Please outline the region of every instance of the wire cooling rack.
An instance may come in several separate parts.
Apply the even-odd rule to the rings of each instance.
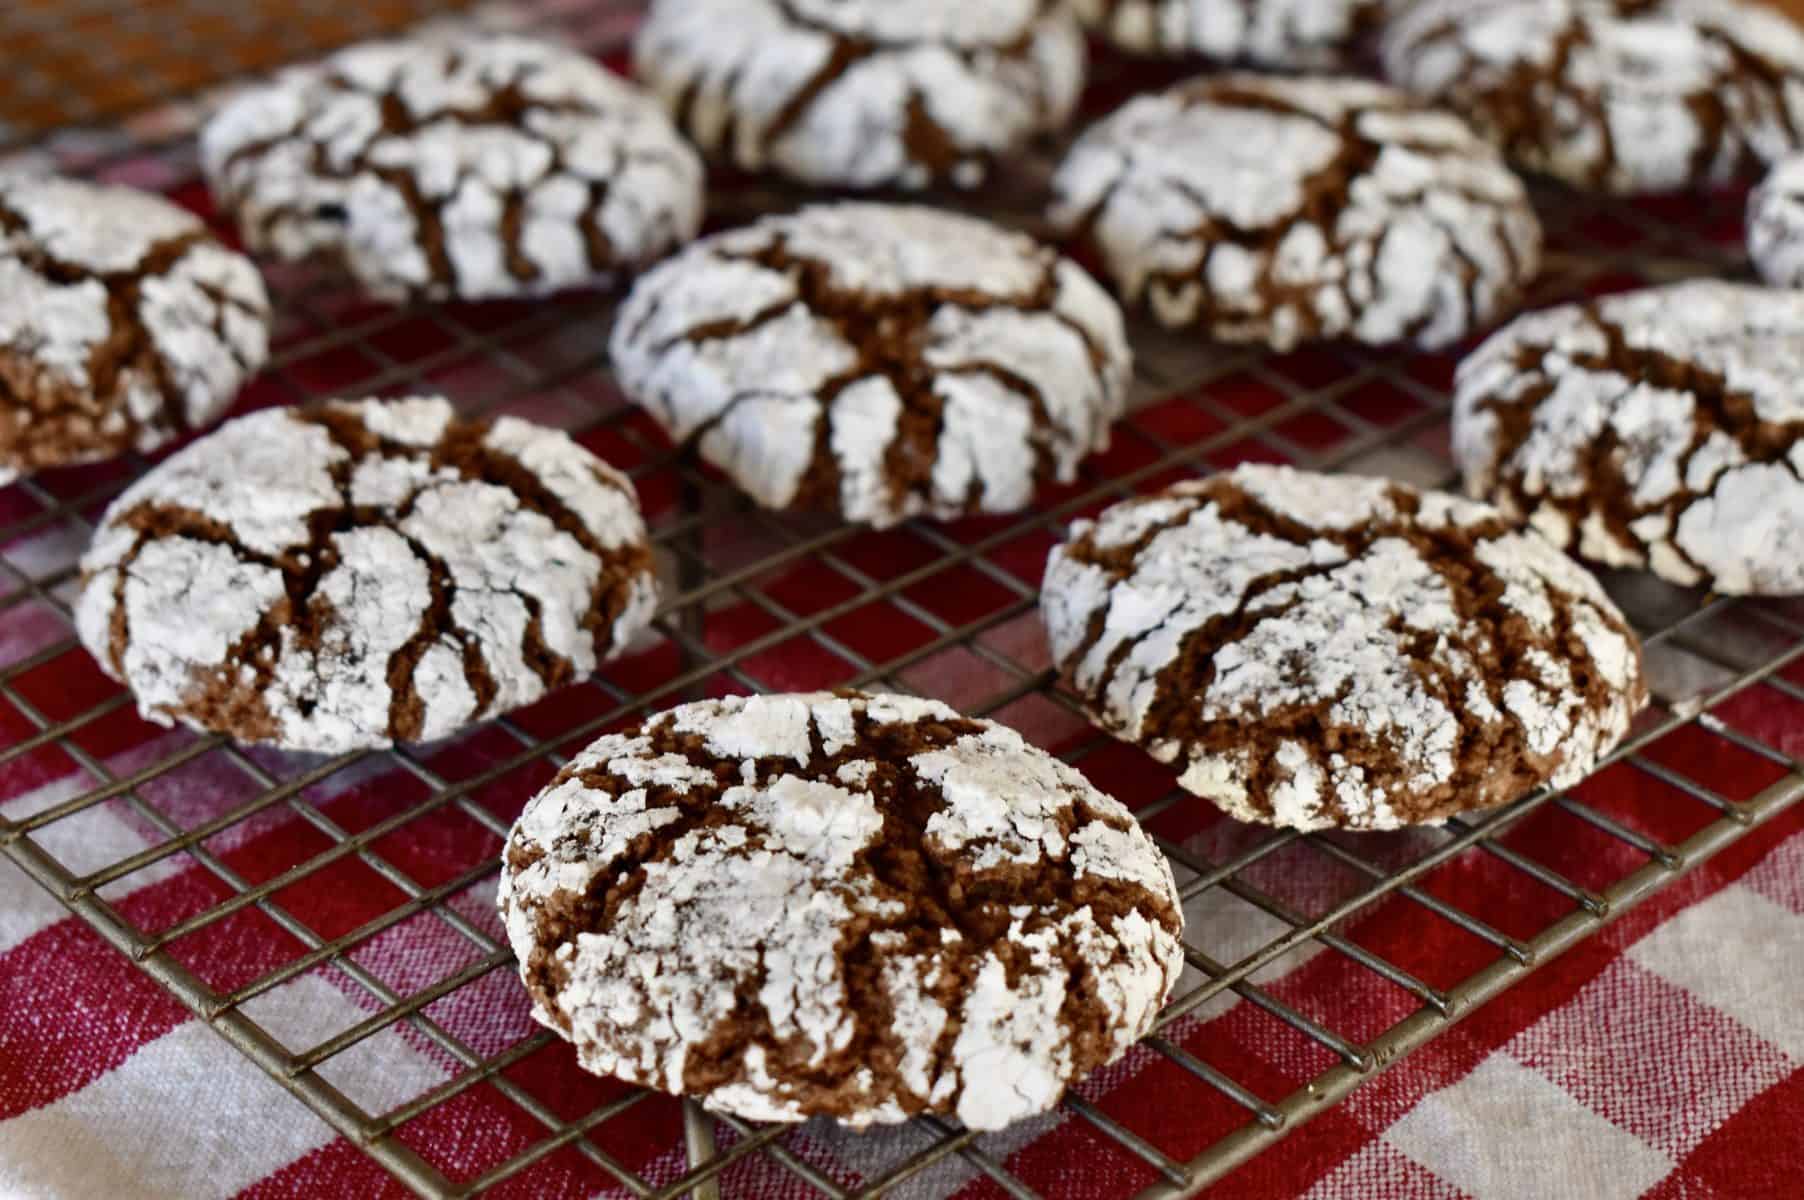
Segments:
[[[927,1189],[950,1168],[1014,1197],[1041,1190],[1004,1135],[978,1136],[933,1118],[864,1139],[865,1174],[852,1186],[811,1151],[808,1131],[757,1127],[680,1108],[684,1161],[650,1167],[609,1134],[638,1107],[678,1102],[614,1087],[581,1112],[539,1094],[529,1064],[567,1052],[546,1033],[469,1024],[461,999],[497,987],[523,1013],[491,906],[499,843],[523,799],[596,732],[698,694],[863,685],[928,694],[1017,725],[1131,804],[1173,860],[1190,916],[1186,976],[1154,1033],[1129,1059],[1175,1091],[1155,1123],[1112,1108],[1101,1089],[1080,1085],[1050,1122],[1131,1194],[1187,1195],[1287,1135],[1499,992],[1804,795],[1804,764],[1724,716],[1754,688],[1770,703],[1803,703],[1804,616],[1795,605],[1715,599],[1628,576],[1607,581],[1645,637],[1656,702],[1597,780],[1433,829],[1365,838],[1261,831],[1229,823],[1173,787],[1169,771],[1089,729],[1050,672],[1036,617],[1036,584],[1046,551],[1070,519],[1184,476],[1256,458],[1446,484],[1449,359],[1337,347],[1286,356],[1213,348],[1139,329],[1137,401],[1110,451],[1024,516],[871,532],[757,512],[669,447],[608,385],[603,351],[611,298],[397,310],[366,305],[305,270],[273,269],[280,318],[273,364],[244,400],[247,407],[325,395],[445,392],[467,412],[510,412],[570,428],[636,478],[668,581],[657,642],[586,683],[452,744],[330,759],[284,756],[143,725],[74,643],[68,614],[78,555],[104,504],[148,466],[141,460],[49,474],[0,494],[0,775],[49,758],[84,781],[59,803],[0,824],[4,853],[295,1097],[422,1196],[472,1195],[504,1184],[530,1192],[550,1163],[575,1164],[598,1189],[636,1196],[717,1195],[753,1165],[832,1197]],[[1738,196],[1639,207],[1560,194],[1541,206],[1553,247],[1539,302],[1698,273],[1742,274]],[[161,189],[210,216],[187,134],[207,99],[189,96],[119,127],[68,127],[14,147],[67,171]],[[400,1031],[446,1066],[442,1083],[375,1111],[340,1091],[334,1070],[384,1030]],[[415,1132],[480,1089],[513,1106],[530,1133],[472,1172],[437,1160]],[[311,1044],[288,1044],[254,1017],[259,999],[314,974],[355,997],[367,1017]],[[485,11],[488,22],[551,28],[606,57],[618,56],[634,21],[630,4],[562,2]],[[464,949],[434,978],[396,983],[364,953],[390,933],[424,923]],[[144,831],[144,848],[114,861],[76,861],[70,831],[103,806]],[[180,865],[207,881],[187,910],[150,921],[121,899],[137,881]],[[986,211],[1030,229],[1039,164],[986,199]],[[1720,795],[1709,766],[1727,754],[1764,764],[1770,782],[1749,795]],[[716,195],[721,221],[798,201],[738,181]],[[1275,1069],[1253,1078],[1220,1048],[1231,1038],[1254,1039]],[[272,832],[284,852],[248,866],[231,848]],[[1104,64],[1099,103],[1146,81]],[[1283,982],[1302,963],[1334,985],[1305,996]],[[197,809],[186,781],[205,771],[207,804]]]

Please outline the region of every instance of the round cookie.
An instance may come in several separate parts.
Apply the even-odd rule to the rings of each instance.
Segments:
[[[58,178],[0,178],[0,482],[47,467],[102,460],[133,450],[147,452],[219,418],[267,358],[270,313],[264,285],[252,262],[222,245],[196,217],[157,195]]]
[[[1202,78],[1170,91],[1134,99],[1083,135],[1055,175],[1051,220],[1062,233],[1094,246],[1122,294],[1171,328],[1194,328],[1222,340],[1289,348],[1304,340],[1346,338],[1374,344],[1408,341],[1430,348],[1445,346],[1509,310],[1538,269],[1542,234],[1523,187],[1494,151],[1453,116],[1432,110],[1384,85],[1346,78],[1283,78],[1230,74]]]
[[[173,456],[120,496],[106,512],[86,556],[75,614],[79,637],[105,670],[131,687],[145,717],[290,749],[333,753],[445,737],[587,675],[644,629],[657,598],[651,556],[633,489],[625,478],[562,434],[515,419],[464,421],[441,399],[420,398],[262,411],[229,423]]]
[[[1051,1109],[1069,1084],[1122,1054],[1148,1030],[1182,969],[1181,908],[1168,863],[1125,808],[1011,730],[927,700],[846,693],[723,699],[685,705],[593,743],[527,806],[506,843],[498,903],[538,1020],[573,1042],[582,1066],[750,1120],[787,1122],[828,1115],[851,1127],[900,1122],[923,1112],[954,1114],[971,1130],[992,1130]]]
[[[1107,446],[1110,426],[1123,410],[1132,360],[1117,305],[1079,267],[1027,238],[971,218],[918,207],[840,203],[773,218],[699,242],[643,277],[618,315],[611,348],[615,373],[626,393],[650,412],[675,441],[688,444],[766,508],[836,511],[849,520],[887,526],[918,514],[948,519],[969,513],[1008,513],[1028,506],[1041,482],[1074,480],[1079,459]]]
[[[1587,189],[1616,193],[1668,191],[1726,183],[1799,146],[1804,135],[1804,30],[1766,5],[1729,0],[1424,0],[1403,11],[1385,30],[1382,53],[1391,80],[1464,115],[1516,163]]]
[[[1348,64],[1360,40],[1376,29],[1396,0],[1077,0],[1074,6],[1084,24],[1118,47],[1134,53],[1179,56],[1197,54],[1221,62],[1244,62],[1277,69],[1326,69]]]
[[[1710,280],[1696,280],[1528,314],[1501,330],[1460,364],[1455,388],[1454,447],[1469,494],[1490,500],[1514,518],[1525,519],[1554,543],[1609,566],[1645,568],[1679,585],[1705,585],[1720,593],[1774,595],[1804,592],[1804,294]]]
[[[1093,521],[1079,521],[1049,561],[1041,604],[1055,660],[1097,724],[1181,770],[1180,784],[1241,820],[1293,828],[1394,829],[1506,803],[1542,784],[1575,785],[1623,734],[1646,699],[1638,641],[1596,580],[1535,533],[1518,530],[1496,509],[1380,479],[1310,474],[1271,466],[1249,466],[1116,505]]]
[[[384,299],[519,297],[603,284],[654,261],[698,233],[703,213],[703,169],[653,98],[572,50],[515,36],[447,41],[370,42],[344,50],[319,64],[290,69],[228,103],[206,126],[202,139],[203,162],[217,201],[234,215],[251,249],[286,260],[337,259],[368,292]]]
[[[1750,257],[1760,276],[1777,288],[1804,288],[1804,153],[1781,159],[1750,196],[1747,223],[1748,248]]]
[[[1085,81],[1085,50],[1080,28],[1060,0],[759,0],[656,0],[635,44],[635,69],[705,152],[746,171],[778,173],[809,184],[861,188],[978,187],[995,161],[1016,152],[1037,135],[1066,125]]]

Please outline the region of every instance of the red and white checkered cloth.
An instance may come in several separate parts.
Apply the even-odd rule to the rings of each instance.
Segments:
[[[1794,1197],[1804,1095],[1804,807],[1783,815],[1480,1011],[1230,1177],[1215,1194],[1371,1200],[1387,1197]],[[0,1195],[12,1197],[402,1196],[402,1189],[10,865],[0,864]],[[1245,1121],[1247,1114],[1164,1058],[1141,1049],[1082,1086],[1087,1100],[1180,1160]],[[1248,1003],[1226,995],[1171,1029],[1173,1041],[1274,1100],[1329,1066],[1327,1054]],[[1154,1181],[1150,1172],[1083,1120],[1064,1113],[982,1142],[1027,1184],[1054,1197],[1120,1196]],[[1415,1008],[1417,1002],[1336,952],[1300,950],[1256,977],[1271,995],[1343,1033],[1375,1035]],[[483,1083],[400,1129],[401,1138],[453,1178],[471,1178],[543,1137],[543,1128],[497,1087]],[[409,1027],[388,1027],[327,1064],[326,1077],[366,1111],[381,1112],[449,1078],[456,1063]],[[1356,918],[1346,936],[1439,986],[1458,981],[1495,952],[1398,897]],[[310,972],[246,1004],[246,1011],[291,1049],[304,1049],[376,1011],[367,993],[330,969]],[[1531,934],[1570,905],[1475,851],[1428,877],[1422,886],[1508,932]],[[453,880],[497,851],[498,839],[464,814],[439,809],[372,843],[372,850],[425,888]],[[302,944],[251,909],[171,944],[174,953],[217,988],[232,988],[294,957]],[[403,898],[368,867],[349,857],[272,895],[285,912],[325,939],[359,927]],[[377,936],[351,955],[368,977],[406,995],[481,957],[437,917],[418,916]],[[159,930],[226,899],[231,889],[207,868],[178,857],[111,885],[102,894],[139,928]],[[209,840],[219,865],[251,883],[270,878],[331,845],[316,824],[278,807]],[[428,1015],[479,1053],[494,1054],[529,1034],[526,998],[505,968],[429,1007]],[[239,767],[213,750],[139,789],[145,802],[186,828],[256,794]],[[419,782],[384,759],[301,795],[319,814],[352,833],[425,798]],[[625,1166],[666,1183],[684,1170],[679,1106],[655,1097],[600,1127],[593,1136]],[[1620,843],[1583,840],[1584,825],[1549,808],[1529,818],[1509,841],[1583,884],[1621,876]],[[1783,771],[1694,725],[1657,744],[1649,754],[1742,799]],[[75,868],[116,860],[156,836],[141,817],[115,801],[44,829],[41,844]],[[1587,801],[1676,839],[1708,820],[1645,773],[1619,766],[1584,788]],[[619,1086],[583,1075],[558,1043],[505,1071],[507,1082],[569,1119],[620,1093]],[[862,1137],[809,1125],[785,1144],[846,1186],[871,1178],[922,1140]],[[46,748],[15,760],[0,777],[0,813],[16,820],[93,787],[60,751]],[[123,776],[192,740],[146,726],[122,708],[76,732],[74,741]],[[113,693],[78,649],[20,677],[18,694],[55,721]],[[1721,708],[1716,716],[1795,755],[1804,745],[1804,711],[1758,685]],[[1272,936],[1271,920],[1216,893],[1192,918],[1193,939],[1226,960]],[[496,1194],[543,1197],[607,1193],[610,1179],[566,1149]],[[1322,858],[1258,865],[1251,880],[1300,906],[1335,898]],[[1248,831],[1182,804],[1157,825],[1204,855],[1231,853]],[[511,737],[486,729],[429,760],[448,779],[465,777],[519,749]],[[809,1188],[774,1162],[752,1155],[724,1176],[728,1195],[810,1195]],[[1148,797],[1164,789],[1134,752],[1107,748],[1083,761],[1102,785]],[[909,1196],[997,1195],[996,1187],[955,1156],[904,1186]],[[525,730],[550,737],[608,706],[602,695],[581,688],[521,717]],[[747,661],[748,674],[776,688],[820,684],[821,663],[779,655]],[[874,612],[835,631],[881,657],[910,636],[890,614]],[[551,768],[537,763],[474,795],[507,818]],[[1074,733],[1050,703],[1031,700],[1004,714],[1052,745]],[[728,609],[710,622],[708,639],[723,650],[762,631],[754,612]],[[675,654],[657,649],[615,672],[622,685],[644,687],[676,671]],[[770,585],[775,593],[833,602],[823,567],[808,565]],[[457,894],[452,907],[493,934],[492,876]],[[60,637],[53,624],[0,624],[0,657]],[[1378,858],[1420,852],[1419,834],[1355,843]],[[0,704],[0,736],[13,743],[33,729],[18,711]],[[278,776],[286,760],[258,756]]]

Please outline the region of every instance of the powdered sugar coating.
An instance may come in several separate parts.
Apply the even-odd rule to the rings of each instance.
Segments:
[[[992,160],[1012,154],[1038,133],[1059,129],[1069,120],[1084,82],[1085,54],[1080,30],[1061,0],[912,0],[656,0],[635,44],[635,69],[703,150],[748,171],[773,171],[815,185],[920,188],[939,183],[971,188],[983,183]]]
[[[1267,67],[1320,70],[1347,64],[1361,36],[1375,28],[1395,0],[1076,0],[1075,7],[1083,23],[1121,48],[1138,53],[1177,55],[1197,54],[1222,62],[1242,61]]]
[[[1431,110],[1382,85],[1351,79],[1285,79],[1231,74],[1206,77],[1165,93],[1138,97],[1092,128],[1076,144],[1055,176],[1051,218],[1062,233],[1092,241],[1123,295],[1171,328],[1195,327],[1226,341],[1259,341],[1284,349],[1306,339],[1352,338],[1369,343],[1407,342],[1442,347],[1508,310],[1538,269],[1542,233],[1521,184],[1494,151],[1454,117]]]
[[[1179,900],[1168,864],[1125,809],[1002,725],[965,719],[942,704],[902,697],[816,694],[729,699],[685,705],[589,746],[523,811],[508,840],[498,902],[538,1020],[572,1040],[586,1069],[700,1100],[711,1109],[765,1122],[830,1115],[851,1126],[899,1122],[921,1112],[954,1113],[971,1129],[995,1129],[1053,1107],[1067,1084],[1126,1051],[1148,1028],[1181,971]]]
[[[1459,111],[1518,164],[1590,189],[1619,193],[1675,190],[1728,182],[1804,144],[1804,30],[1767,5],[1731,0],[1426,0],[1402,11],[1386,28],[1383,53],[1391,80]]]
[[[820,508],[883,527],[916,515],[950,518],[972,512],[1010,513],[1030,503],[1040,482],[1072,480],[1080,458],[1107,446],[1110,426],[1123,410],[1132,362],[1117,306],[1079,267],[1029,239],[964,216],[908,206],[839,204],[774,218],[700,242],[643,277],[619,313],[612,344],[613,367],[624,390],[658,420],[674,440],[688,443],[766,508]]]
[[[703,168],[653,99],[573,50],[514,35],[437,41],[371,42],[341,51],[319,64],[290,69],[228,103],[202,132],[203,165],[223,207],[235,211],[245,240],[254,250],[286,259],[338,258],[365,289],[380,297],[482,298],[535,295],[598,284],[646,265],[697,234],[703,215]]]
[[[1804,289],[1804,154],[1796,154],[1780,160],[1750,196],[1747,223],[1748,250],[1753,263],[1762,278],[1776,287]]]
[[[1041,604],[1055,660],[1098,724],[1182,770],[1181,784],[1239,819],[1295,828],[1389,829],[1504,803],[1542,783],[1574,785],[1622,734],[1645,699],[1638,642],[1596,581],[1536,534],[1517,531],[1493,508],[1383,480],[1309,474],[1285,468],[1249,466],[1107,509],[1095,522],[1080,521],[1050,559]]]
[[[251,262],[221,245],[192,214],[157,195],[58,178],[0,178],[0,477],[8,478],[40,468],[102,459],[133,449],[148,451],[220,417],[267,355],[269,304],[262,280]]]
[[[1804,591],[1804,294],[1702,279],[1532,313],[1510,324],[1468,357],[1456,377],[1454,448],[1470,494],[1491,500],[1562,546],[1608,566],[1648,568],[1665,579],[1731,594],[1789,594]]]
[[[441,738],[587,674],[645,627],[657,597],[645,532],[630,482],[562,434],[510,418],[484,423],[460,421],[443,399],[421,398],[263,411],[227,424],[150,472],[110,506],[82,563],[83,587],[74,611],[81,640],[109,673],[130,685],[145,717],[301,750],[332,752]]]

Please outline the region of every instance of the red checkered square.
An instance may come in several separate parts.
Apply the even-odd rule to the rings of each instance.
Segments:
[[[1374,1141],[1335,1166],[1304,1194],[1305,1200],[1369,1200],[1381,1196],[1388,1200],[1466,1200],[1466,1194],[1383,1141]]]
[[[1683,1197],[1710,1194],[1697,1189],[1709,1188],[1717,1195],[1745,1200],[1789,1200],[1799,1194],[1799,1173],[1796,1152],[1800,1129],[1804,1129],[1804,1070],[1796,1071],[1760,1094],[1717,1128],[1685,1159],[1672,1186],[1653,1195]]]
[[[1322,454],[1345,442],[1353,433],[1346,425],[1323,412],[1316,411],[1303,414],[1277,425],[1275,432],[1296,448],[1310,453]]]
[[[1256,417],[1282,405],[1285,401],[1283,394],[1274,386],[1249,374],[1239,373],[1209,384],[1202,390],[1202,395],[1232,413],[1244,418]]]
[[[1139,410],[1129,418],[1134,426],[1173,446],[1189,445],[1220,433],[1226,426],[1224,422],[1193,401],[1185,398],[1175,397]]]

